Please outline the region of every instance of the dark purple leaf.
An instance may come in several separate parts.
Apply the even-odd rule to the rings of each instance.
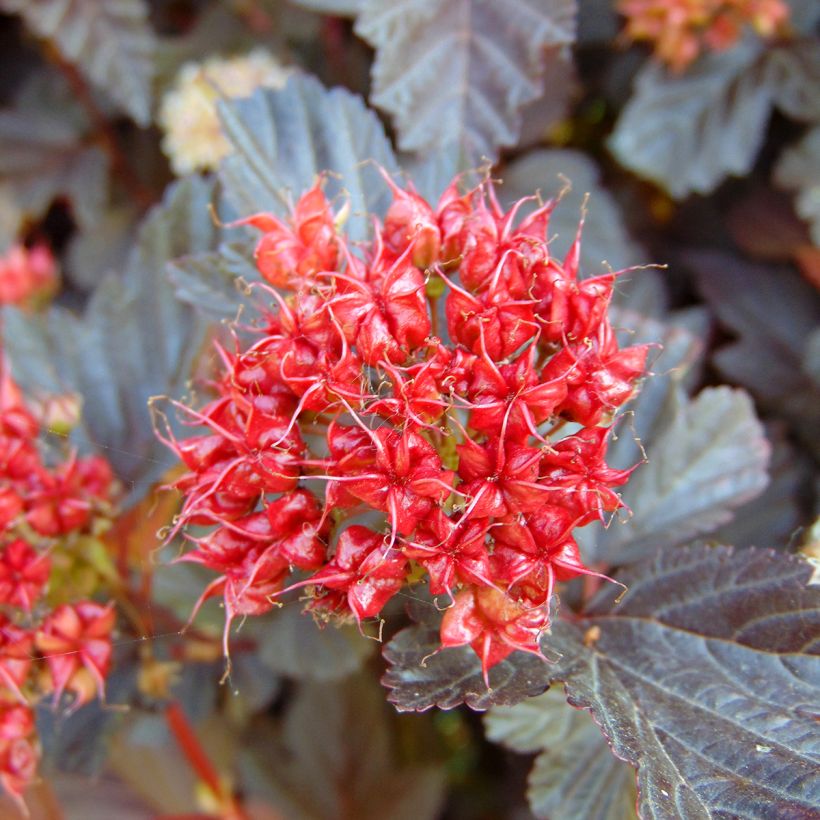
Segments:
[[[610,142],[610,148],[624,166],[662,186],[675,198],[682,198],[691,193],[709,194],[729,175],[744,175],[751,169],[761,146],[773,106],[777,106],[790,117],[802,120],[816,118],[820,105],[820,55],[814,42],[800,41],[778,48],[766,48],[759,39],[750,38],[723,52],[706,54],[685,72],[677,74],[650,60],[636,77],[634,95],[622,112]]]
[[[101,148],[90,142],[88,117],[72,97],[70,86],[60,74],[40,70],[27,79],[15,97],[13,106],[0,111],[0,177],[4,188],[3,222],[10,239],[16,235],[25,217],[41,218],[55,199],[64,196],[70,203],[73,215],[81,229],[97,228],[108,196],[108,158]]]
[[[575,238],[582,212],[586,211],[581,249],[581,264],[584,275],[598,275],[606,270],[606,265],[616,270],[647,262],[647,254],[629,235],[616,200],[602,185],[598,166],[590,157],[579,151],[566,149],[533,150],[506,167],[498,194],[507,206],[524,197],[531,196],[538,190],[545,200],[565,191],[560,203],[551,216],[549,224],[550,252],[559,258],[565,254]],[[568,181],[572,187],[566,191]],[[623,289],[620,281],[618,290]]]
[[[715,356],[715,363],[726,377],[750,389],[767,408],[789,420],[815,455],[820,454],[820,441],[816,434],[820,421],[820,384],[805,365],[811,333],[820,323],[820,301],[811,286],[788,269],[754,264],[729,254],[713,251],[689,252],[686,258],[696,272],[700,289],[721,322],[737,334],[738,339],[720,348]]]
[[[250,303],[248,285],[261,280],[253,255],[253,243],[233,242],[221,245],[218,251],[212,251],[180,257],[169,264],[168,271],[177,299],[193,306],[207,314],[220,319],[234,319],[241,305]]]
[[[564,656],[550,671],[552,679],[565,682],[570,704],[590,710],[618,757],[637,766],[641,816],[648,818],[802,818],[812,816],[820,804],[820,755],[815,724],[820,698],[820,588],[808,586],[813,567],[800,558],[763,550],[703,546],[664,552],[621,578],[630,590],[619,606],[614,604],[612,591],[604,589],[585,617],[576,623],[558,622],[546,643]]]
[[[528,780],[528,798],[534,815],[552,820],[635,820],[635,770],[615,757],[589,714],[569,706],[562,686],[555,686],[545,693],[510,707],[493,707],[484,719],[488,739],[523,753],[539,752]]]
[[[294,0],[297,4],[309,9],[315,11],[336,16],[348,17],[352,17],[356,15],[362,6],[363,0]]]
[[[733,520],[711,534],[711,539],[741,547],[765,544],[775,547],[784,547],[790,545],[803,520],[800,499],[812,473],[812,463],[809,455],[800,452],[788,442],[786,424],[773,422],[766,425],[766,434],[772,445],[772,456],[769,468],[770,482],[761,495],[738,509]]]
[[[12,0],[1,0],[0,6],[4,11],[19,13],[36,36],[51,40],[66,60],[77,64],[91,81],[103,89],[142,126],[149,125],[152,93],[153,58],[157,40],[148,21],[149,5],[144,0]]]
[[[418,624],[401,630],[384,648],[383,655],[390,666],[381,681],[390,691],[387,698],[400,711],[424,711],[435,706],[448,710],[464,703],[474,710],[482,711],[496,705],[511,705],[544,691],[547,685],[547,665],[545,661],[525,653],[517,652],[491,669],[489,676],[490,688],[484,682],[480,662],[475,652],[469,647],[448,648],[435,654],[440,645],[438,630]]]
[[[146,402],[152,395],[181,395],[189,378],[191,365],[202,345],[204,327],[189,306],[176,301],[165,268],[168,261],[185,253],[205,251],[218,245],[221,234],[212,221],[208,208],[215,195],[213,182],[193,177],[170,188],[163,204],[151,211],[140,228],[123,275],[112,274],[96,288],[82,316],[56,305],[37,318],[9,309],[5,315],[5,348],[12,361],[14,375],[27,390],[43,393],[78,392],[83,400],[81,425],[74,432],[75,442],[86,451],[98,450],[107,457],[128,491],[127,503],[137,502],[175,461],[173,454],[155,436]]]
[[[723,386],[703,390],[695,399],[687,400],[681,390],[673,390],[658,431],[650,440],[644,440],[648,461],[636,470],[621,496],[633,514],[627,520],[612,522],[596,556],[614,564],[630,563],[656,550],[659,546],[679,544],[711,531],[732,519],[732,510],[760,494],[768,482],[767,470],[770,448],[749,396],[744,392]],[[626,426],[622,435],[630,436]]]
[[[575,39],[576,0],[404,0],[390,4],[379,0],[363,0],[355,31],[376,48],[371,101],[394,115],[401,148],[410,151],[438,150],[452,141],[460,144],[478,161],[483,155],[494,157],[499,146],[515,144],[521,125],[521,108],[544,94],[547,63],[566,59],[565,52]],[[547,90],[551,95],[566,96],[566,83],[552,83]]]
[[[786,189],[795,191],[795,210],[811,227],[811,235],[815,245],[820,245],[820,126],[815,126],[796,144],[787,149],[780,158],[775,168],[774,179],[776,183]]]
[[[608,462],[622,470],[640,463],[645,456],[647,463],[638,467],[622,495],[632,513],[605,526],[597,522],[578,531],[578,540],[587,561],[602,561],[611,565],[622,565],[642,558],[663,546],[677,544],[710,532],[732,519],[734,509],[760,494],[767,482],[767,467],[770,447],[747,394],[723,387],[706,389],[693,399],[687,399],[685,389],[699,373],[696,365],[702,353],[707,314],[701,310],[671,313],[666,322],[643,318],[629,311],[613,311],[615,324],[625,329],[621,339],[624,344],[659,342],[660,350],[651,354],[650,375],[618,421],[608,452]]]
[[[332,625],[320,626],[309,615],[302,612],[302,607],[294,602],[248,624],[244,634],[254,637],[258,644],[257,657],[267,670],[286,677],[324,682],[344,678],[357,671],[372,653],[374,642],[366,639],[351,625]]]
[[[226,101],[219,106],[224,131],[234,150],[221,164],[220,173],[228,199],[241,217],[264,211],[283,213],[305,191],[313,185],[318,174],[330,171],[325,190],[330,198],[349,197],[350,210],[345,229],[353,240],[364,239],[370,227],[368,213],[383,210],[389,200],[388,189],[379,175],[376,163],[394,172],[395,158],[382,125],[360,98],[341,88],[327,90],[314,78],[295,73],[281,91],[259,90],[247,99]]]

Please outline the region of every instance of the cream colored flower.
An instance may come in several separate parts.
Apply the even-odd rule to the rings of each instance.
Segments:
[[[248,96],[258,87],[281,88],[290,73],[267,52],[259,48],[245,55],[231,58],[213,57],[202,63],[187,63],[180,69],[173,86],[165,93],[160,106],[158,121],[165,134],[162,143],[163,150],[170,159],[173,170],[180,175],[199,170],[212,170],[230,151],[230,145],[221,130],[216,108],[221,97],[236,98]]]

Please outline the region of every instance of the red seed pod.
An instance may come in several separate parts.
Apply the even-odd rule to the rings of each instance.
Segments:
[[[0,548],[0,603],[20,608],[30,613],[35,603],[39,598],[48,580],[51,564],[48,554],[37,552],[32,546],[22,539],[16,539]]]
[[[345,592],[349,610],[358,621],[377,615],[390,598],[402,587],[406,574],[407,561],[400,551],[393,549],[385,549],[383,537],[363,526],[355,525],[344,530],[339,539],[334,557],[325,567],[310,578],[308,584]],[[322,597],[316,603],[321,607]]]
[[[457,595],[453,606],[447,610],[442,621],[440,632],[442,648],[470,645],[481,660],[485,682],[489,687],[488,670],[518,649],[542,657],[538,641],[540,635],[549,625],[548,612],[517,603],[501,591],[491,587],[479,587],[466,590]]]
[[[26,630],[12,623],[7,616],[0,614],[0,685],[9,691],[24,705],[27,701],[21,690],[28,676],[32,663],[33,635]]]
[[[29,307],[54,293],[58,287],[59,281],[57,263],[50,249],[46,245],[38,244],[30,249],[18,244],[11,247],[0,259],[0,304],[5,304]]]
[[[115,615],[112,605],[105,606],[91,601],[83,601],[78,603],[61,605],[48,616],[36,634],[35,643],[38,650],[43,654],[50,673],[55,702],[67,691],[72,692],[75,698],[73,706],[77,708],[97,696],[104,697],[106,678],[110,669],[112,652],[111,635],[115,621]]]
[[[261,274],[272,285],[285,289],[296,289],[313,282],[316,275],[324,271],[335,270],[339,257],[334,215],[318,181],[315,186],[303,195],[295,206],[289,224],[270,214],[260,214],[238,221],[232,225],[250,225],[264,232],[256,247],[255,256]]]
[[[441,244],[441,233],[434,213],[429,204],[419,196],[411,184],[406,191],[399,187],[385,174],[385,178],[393,194],[394,199],[385,218],[383,233],[384,245],[396,256],[401,256],[408,248],[412,248],[410,259],[415,267],[424,270],[439,259]]]
[[[620,349],[607,317],[615,274],[588,280],[579,275],[580,231],[564,261],[551,258],[547,242],[552,200],[520,219],[526,199],[504,212],[488,182],[463,195],[454,181],[433,210],[410,185],[404,189],[390,182],[395,197],[383,227],[374,219],[372,241],[351,245],[335,228],[329,206],[317,187],[301,199],[288,223],[265,215],[247,221],[266,231],[260,273],[293,293],[285,298],[270,288],[252,341],[235,331],[233,353],[217,347],[223,370],[213,383],[217,396],[200,411],[178,404],[187,422],[204,426],[186,443],[166,438],[188,470],[174,485],[185,495],[177,529],[191,523],[213,527],[180,559],[199,562],[217,574],[201,598],[222,595],[226,611],[225,646],[233,617],[265,612],[287,591],[309,587],[313,612],[362,620],[376,615],[410,578],[426,575],[431,592],[454,600],[442,626],[442,646],[473,646],[485,672],[516,649],[537,653],[556,584],[593,571],[584,566],[573,531],[621,506],[616,490],[630,473],[611,469],[605,463],[607,429],[599,428],[631,395],[644,369],[647,347]],[[580,426],[570,435],[559,432],[568,418]],[[327,251],[319,269],[315,254]],[[350,521],[364,515],[369,526]]]
[[[29,814],[22,800],[22,794],[34,778],[40,754],[39,745],[36,740],[34,714],[29,707],[18,704],[8,704],[0,702],[0,784],[5,792],[13,798],[24,815]]]

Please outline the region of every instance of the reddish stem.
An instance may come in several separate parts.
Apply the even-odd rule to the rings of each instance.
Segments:
[[[221,806],[220,816],[226,820],[244,820],[245,816],[237,804],[233,796],[225,793],[216,769],[200,742],[193,727],[178,702],[172,700],[166,708],[166,721],[179,746],[192,768],[199,778],[210,790]]]

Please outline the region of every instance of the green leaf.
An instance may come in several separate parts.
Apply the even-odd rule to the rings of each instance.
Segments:
[[[148,4],[143,0],[0,0],[0,8],[10,13],[19,13],[32,31],[38,36],[51,40],[67,61],[76,63],[89,80],[107,92],[139,125],[148,126],[151,120],[151,83],[156,39],[148,21]]]
[[[247,99],[226,101],[219,106],[224,131],[233,148],[233,153],[222,162],[220,173],[228,199],[241,217],[262,211],[284,214],[295,200],[314,183],[319,174],[328,171],[326,190],[330,198],[350,198],[350,215],[345,227],[353,241],[366,238],[369,228],[368,213],[382,213],[389,201],[388,189],[379,175],[376,164],[393,171],[396,161],[382,125],[360,98],[341,88],[327,90],[314,78],[296,74],[279,91],[259,90]]]
[[[483,155],[494,158],[499,146],[515,145],[520,131],[522,107],[545,94],[544,77],[548,62],[565,59],[566,51],[575,39],[576,0],[399,0],[364,0],[354,30],[376,48],[371,101],[393,115],[402,150],[423,152],[440,149],[455,140],[477,160]],[[549,92],[563,93],[560,84]]]
[[[151,396],[162,394],[179,395],[184,391],[192,363],[202,344],[204,327],[189,307],[176,301],[164,270],[168,260],[187,252],[204,251],[217,245],[221,235],[210,218],[209,205],[215,195],[213,183],[198,178],[179,182],[170,189],[163,204],[152,211],[143,223],[123,276],[111,275],[96,289],[82,316],[56,306],[37,319],[9,310],[5,318],[5,347],[12,360],[14,377],[27,389],[37,392],[78,392],[83,398],[83,416],[75,440],[85,450],[100,450],[109,460],[128,491],[127,503],[136,503],[177,459],[155,437],[146,403]]]
[[[528,796],[534,815],[552,820],[634,820],[636,799],[634,769],[615,758],[598,728],[588,714],[568,706],[562,687],[556,687],[543,694],[511,707],[493,707],[484,718],[488,738],[523,753],[540,752],[529,777]]]
[[[557,623],[547,643],[564,655],[549,671],[550,679],[565,682],[570,704],[589,710],[607,737],[616,756],[638,767],[639,811],[644,818],[755,818],[812,816],[820,802],[816,724],[820,674],[817,636],[820,632],[820,587],[808,586],[813,566],[800,558],[766,550],[702,547],[663,552],[620,579],[630,588],[620,605],[614,605],[612,590],[605,589],[580,621]],[[600,630],[598,640],[583,642],[593,626]]]
[[[259,795],[286,816],[308,820],[345,817],[361,820],[433,820],[440,815],[444,784],[441,770],[433,765],[407,767],[398,765],[392,752],[387,710],[380,691],[369,678],[355,677],[338,684],[302,684],[287,710],[281,732],[269,724],[262,732],[255,726],[240,760],[246,792]]]

